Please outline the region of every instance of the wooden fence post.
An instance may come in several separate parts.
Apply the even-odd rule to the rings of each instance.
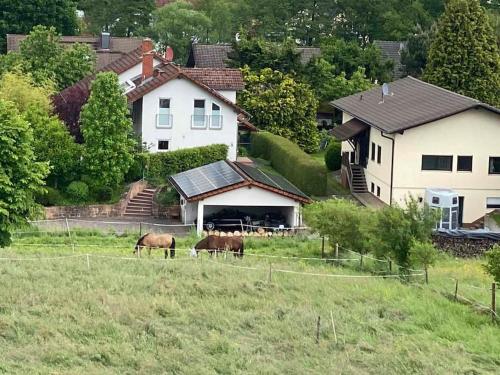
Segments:
[[[389,274],[392,274],[392,260],[390,259],[388,260]]]
[[[458,286],[459,282],[457,278],[455,286],[455,291],[454,296],[456,302],[458,299]]]
[[[336,264],[339,265],[339,245],[337,242],[335,245],[335,254]]]
[[[428,267],[426,267],[428,266],[424,267],[425,277],[425,283],[427,284],[429,283],[428,276]]]
[[[142,222],[140,222],[139,225],[139,237],[142,237]]]
[[[322,242],[321,257],[324,258],[325,256],[325,238],[326,237],[322,236]]]
[[[360,254],[360,270],[362,270],[363,266],[363,254]]]
[[[269,263],[269,267],[268,282],[271,283],[272,281],[272,263]]]
[[[492,292],[491,301],[491,305],[492,321],[495,322],[496,318],[496,284],[494,281],[492,284]]]
[[[316,343],[319,344],[319,340],[320,328],[320,316],[318,316],[316,333]]]

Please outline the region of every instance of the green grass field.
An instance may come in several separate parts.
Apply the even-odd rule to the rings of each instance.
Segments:
[[[414,277],[410,285],[396,279],[340,278],[279,272],[275,270],[326,275],[366,276],[379,274],[386,266],[365,258],[363,271],[356,261],[347,261],[345,267],[337,267],[323,261],[273,258],[255,255],[320,257],[320,239],[308,237],[297,238],[247,239],[246,256],[241,260],[228,257],[189,259],[187,250],[196,240],[194,236],[178,239],[177,260],[164,261],[160,252],[134,260],[132,249],[137,236],[129,235],[118,236],[75,231],[72,236],[75,252],[66,234],[18,234],[11,248],[2,250],[0,265],[0,373],[81,374],[131,373],[218,374],[306,374],[414,374],[497,373],[500,366],[500,328],[492,323],[489,315],[477,311],[474,307],[454,302],[443,295],[454,290],[453,278],[459,278],[465,295],[486,305],[489,299],[488,291],[474,288],[466,290],[465,285],[486,288],[492,281],[481,269],[480,260],[457,260],[444,255],[430,273],[430,286],[423,285],[421,276]],[[320,318],[319,343],[315,342],[318,315]],[[274,270],[269,283],[269,264]],[[56,256],[68,256],[60,259],[48,259]],[[336,330],[336,339],[332,325],[332,316]],[[12,258],[33,259],[21,261]]]

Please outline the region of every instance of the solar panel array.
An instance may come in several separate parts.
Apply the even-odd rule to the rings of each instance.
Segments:
[[[308,198],[305,194],[283,177],[278,175],[265,172],[257,168],[240,163],[236,163],[239,168],[254,181],[258,182],[263,184],[301,197]]]
[[[224,161],[220,161],[183,172],[182,172],[171,177],[171,179],[182,191],[187,198],[190,198],[205,193],[236,184],[245,180],[236,171]]]

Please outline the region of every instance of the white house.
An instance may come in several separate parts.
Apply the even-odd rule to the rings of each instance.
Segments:
[[[143,145],[151,152],[164,152],[186,148],[216,144],[225,144],[229,147],[228,156],[229,160],[237,160],[238,125],[253,130],[246,112],[235,104],[237,91],[242,90],[244,86],[241,72],[237,69],[219,68],[202,69],[181,67],[172,63],[165,57],[155,52],[151,39],[144,39],[141,47],[106,66],[100,71],[112,71],[117,74],[128,100],[134,125],[134,132],[141,137]],[[89,87],[93,77],[88,77],[60,93],[63,98],[76,87],[83,91]]]
[[[330,104],[343,113],[343,124],[331,132],[342,141],[343,162],[342,173],[344,183],[358,196],[370,195],[387,204],[403,204],[410,194],[423,200],[427,189],[448,189],[457,193],[459,202],[458,224],[464,226],[479,222],[488,212],[500,207],[500,110],[470,98],[446,90],[411,77],[392,82],[386,95],[378,88],[336,100]]]
[[[170,177],[169,180],[181,196],[181,218],[184,224],[197,224],[197,232],[201,233],[204,228],[205,219],[210,216],[227,208],[243,212],[251,217],[261,217],[267,215],[275,215],[285,218],[285,227],[292,228],[302,226],[301,205],[312,202],[308,197],[283,177],[263,172],[258,168],[240,163],[235,163],[228,161],[221,161],[180,173]]]

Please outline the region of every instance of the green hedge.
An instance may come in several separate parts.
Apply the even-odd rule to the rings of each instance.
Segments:
[[[266,132],[260,132],[251,134],[251,154],[255,157],[260,157],[270,161],[273,168],[293,183],[306,194],[318,196],[322,196],[326,195],[327,187],[327,171],[325,166],[300,149],[299,146],[285,138]]]
[[[185,149],[175,151],[155,153],[153,154],[145,153],[140,156],[146,168],[146,178],[151,181],[161,183],[166,181],[169,176],[177,173],[225,159],[227,158],[228,146],[221,144]]]

